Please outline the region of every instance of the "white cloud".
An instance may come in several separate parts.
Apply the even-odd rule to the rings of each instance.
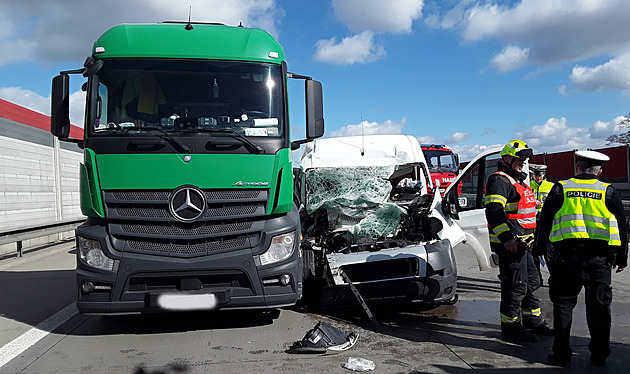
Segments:
[[[566,118],[550,118],[542,125],[536,125],[524,131],[518,131],[509,139],[521,139],[527,143],[533,149],[535,154],[558,152],[576,149],[584,150],[588,148],[599,148],[608,146],[606,138],[612,135],[626,132],[630,129],[621,126],[620,122],[626,117],[622,116],[618,116],[609,122],[602,121],[598,121],[589,127],[571,127]],[[468,161],[472,159],[478,154],[485,150],[495,147],[502,147],[506,144],[483,145],[477,144],[468,144],[464,145],[453,145],[452,148],[456,153],[460,154],[460,160],[464,161]]]
[[[336,37],[324,40],[319,40],[316,44],[317,49],[314,56],[315,61],[325,62],[342,65],[351,65],[357,63],[363,63],[372,62],[384,57],[386,53],[382,46],[375,45],[373,39],[373,34],[370,32],[364,32],[344,39],[340,43],[336,43]]]
[[[416,137],[421,144],[439,144],[438,138],[434,136],[416,136]]]
[[[8,40],[0,40],[0,67],[11,63],[16,62],[27,60],[31,58],[36,47],[36,42],[32,41],[22,40],[24,39]],[[10,53],[4,53],[1,51],[10,51]]]
[[[573,69],[570,79],[580,89],[588,91],[617,89],[622,90],[626,90],[630,89],[630,54],[625,54],[612,59],[605,63],[592,68],[576,65]]]
[[[459,132],[455,132],[454,134],[444,140],[445,144],[459,143],[468,139],[471,137],[471,133]]]
[[[50,97],[43,97],[31,91],[23,89],[22,87],[2,87],[0,90],[0,98],[10,102],[27,108],[46,115],[50,115]]]
[[[44,97],[21,87],[2,87],[0,90],[0,98],[10,102],[49,116],[51,106],[50,101],[50,97]],[[85,102],[85,93],[81,91],[77,91],[70,95],[70,117],[71,123],[79,127],[83,127]]]
[[[145,22],[152,23],[168,20],[184,21],[188,19],[189,6],[192,6],[191,21],[216,22],[237,26],[241,22],[248,27],[260,27],[277,36],[276,24],[283,15],[283,11],[277,8],[275,0],[190,0],[185,3],[168,0],[111,0],[104,1],[3,1],[0,11],[4,31],[0,31],[0,65],[20,61],[36,60],[44,64],[50,64],[62,61],[82,62],[89,53],[93,42],[106,29],[116,24],[130,22]]]
[[[395,122],[391,120],[387,120],[382,123],[363,121],[359,124],[353,124],[345,126],[338,130],[330,132],[329,137],[353,136],[358,135],[372,135],[379,134],[383,135],[388,134],[402,134],[405,125],[407,120],[408,119],[404,118],[399,122]]]
[[[606,137],[612,135],[618,123],[622,117],[618,117],[610,123],[600,121],[596,122],[591,126],[586,128],[580,127],[572,127],[568,124],[567,119],[563,118],[549,118],[544,125],[536,125],[527,131],[519,132],[515,133],[515,138],[522,139],[527,142],[528,145],[533,148],[535,153],[550,152],[555,152],[576,149],[581,149],[603,147],[607,145]]]
[[[505,144],[484,145],[474,144],[472,145],[459,145],[461,146],[455,145],[451,146],[454,152],[458,154],[461,162],[466,162],[472,160],[476,156],[482,152],[496,147],[501,147],[505,145]]]
[[[562,85],[558,87],[558,93],[561,95],[565,96],[567,93],[567,89],[566,85]]]
[[[527,63],[530,49],[528,48],[521,48],[517,46],[511,45],[507,45],[502,51],[502,52],[494,56],[491,61],[490,65],[499,71],[504,72],[519,69]]]
[[[444,16],[440,17],[438,13],[429,15],[426,19],[425,22],[428,26],[433,28],[448,29],[456,27],[462,24],[463,21],[470,5],[475,0],[462,0],[452,8],[446,12]]]
[[[402,33],[410,33],[412,29],[412,25],[414,21],[422,17],[422,11],[424,4],[424,0],[333,0],[332,5],[336,18],[345,25],[347,26],[350,31],[359,33],[365,31],[369,31],[377,33],[381,32]]]
[[[447,29],[452,28],[460,31],[464,40],[470,42],[486,40],[497,40],[507,45],[518,45],[522,52],[528,50],[527,54],[522,53],[512,54],[519,63],[510,65],[500,63],[506,56],[495,56],[492,66],[500,70],[510,66],[513,70],[527,63],[552,64],[569,61],[577,61],[595,56],[608,55],[618,56],[630,48],[630,23],[627,16],[630,12],[630,2],[626,0],[524,0],[513,2],[490,0],[482,2],[473,2],[469,0],[463,0],[442,16],[430,15],[427,24],[432,27]]]

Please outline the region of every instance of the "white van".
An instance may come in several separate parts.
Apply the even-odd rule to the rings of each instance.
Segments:
[[[366,301],[401,302],[451,303],[457,300],[457,270],[452,248],[458,245],[467,245],[467,236],[442,208],[452,206],[442,202],[441,195],[427,193],[433,188],[429,171],[418,140],[412,135],[373,135],[319,139],[306,145],[295,180],[300,192],[299,200],[303,235],[302,250],[304,262],[304,298],[320,306],[356,304],[356,300],[347,287],[351,282]],[[490,266],[490,255],[481,247],[471,249],[482,252],[477,255],[481,269]]]

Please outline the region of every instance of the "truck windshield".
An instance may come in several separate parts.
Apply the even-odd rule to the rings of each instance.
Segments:
[[[279,65],[256,63],[189,60],[168,60],[118,59],[107,60],[94,79],[96,90],[91,96],[93,100],[90,122],[90,136],[128,136],[136,133],[145,135],[151,131],[139,131],[138,127],[148,127],[164,132],[199,133],[212,134],[230,131],[244,137],[283,137],[283,91],[282,70]]]
[[[429,168],[430,172],[451,172],[456,173],[458,172],[456,162],[453,153],[445,150],[433,150],[429,149],[424,151],[425,155]]]

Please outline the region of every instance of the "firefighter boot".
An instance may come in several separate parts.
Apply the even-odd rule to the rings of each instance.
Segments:
[[[527,330],[537,335],[542,335],[553,336],[554,332],[553,328],[544,320],[541,321],[543,322],[535,323],[530,320],[526,319],[523,322],[523,327]]]
[[[526,331],[523,327],[520,322],[518,323],[501,323],[501,338],[506,341],[514,343],[535,343],[538,341],[537,337],[533,333]]]

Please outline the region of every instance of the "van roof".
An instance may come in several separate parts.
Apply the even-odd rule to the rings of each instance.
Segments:
[[[417,162],[426,162],[417,138],[410,135],[367,135],[365,136],[355,136],[319,139],[305,145],[304,151],[300,163],[301,169],[305,171],[311,168],[330,167],[384,166],[395,165],[402,165]]]

